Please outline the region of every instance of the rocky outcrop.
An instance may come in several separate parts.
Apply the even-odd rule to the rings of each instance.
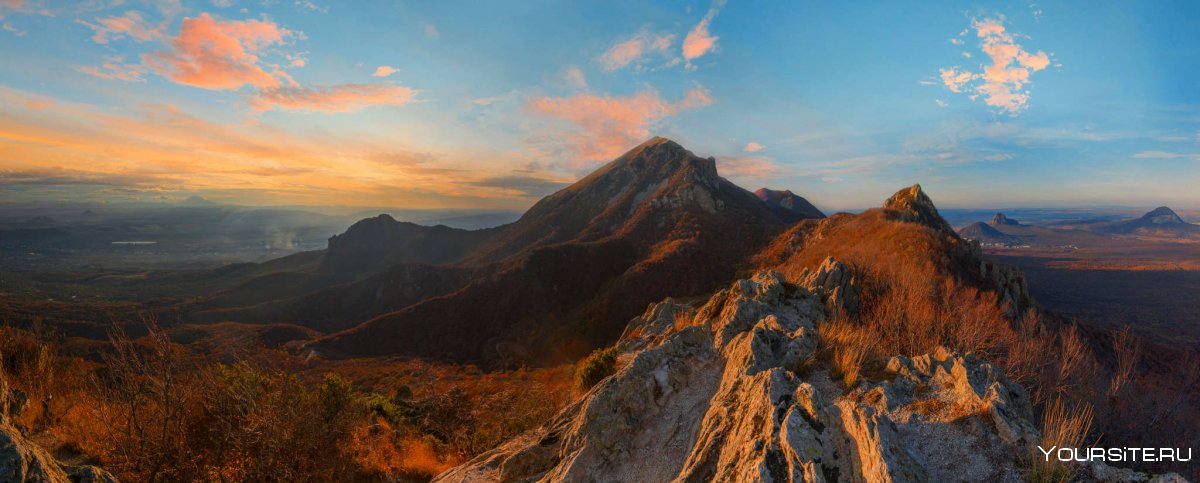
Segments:
[[[1029,308],[1034,306],[1034,302],[1029,293],[1027,282],[1023,271],[1018,267],[987,260],[980,259],[980,275],[986,280],[994,284],[1002,294],[1000,303],[1008,316],[1013,317],[1017,316]]]
[[[29,441],[15,428],[6,424],[0,424],[0,481],[6,482],[53,483],[117,483],[116,478],[102,469],[92,466],[71,466],[61,464],[40,447]]]
[[[849,390],[833,382],[817,351],[817,325],[829,315],[831,299],[844,305],[855,279],[846,266],[828,259],[817,270],[790,284],[777,272],[763,271],[717,292],[698,308],[667,299],[631,321],[620,342],[620,369],[541,428],[505,444],[439,476],[435,481],[677,481],[682,482],[807,481],[1020,481],[1013,454],[1024,454],[1026,444],[1037,439],[1027,394],[994,367],[975,357],[940,351],[922,357],[892,357],[883,374],[866,378]]]
[[[897,212],[903,220],[920,223],[942,231],[953,232],[953,230],[941,216],[931,199],[923,191],[919,184],[915,184],[899,191],[885,201],[883,208]]]
[[[861,298],[861,288],[857,279],[851,271],[850,267],[828,256],[815,271],[810,271],[806,268],[799,277],[800,284],[807,287],[821,298],[830,310],[842,310],[849,314],[857,313]]]

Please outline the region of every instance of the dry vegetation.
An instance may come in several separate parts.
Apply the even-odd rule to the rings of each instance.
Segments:
[[[484,374],[467,367],[415,363],[372,361],[373,366],[346,361],[339,364],[315,364],[281,353],[233,363],[218,363],[209,356],[173,342],[151,323],[147,336],[134,339],[117,331],[95,362],[65,355],[62,338],[42,331],[0,327],[0,401],[29,401],[8,405],[9,421],[61,457],[98,463],[128,481],[424,481],[439,472],[541,423],[570,400],[570,367]]]
[[[916,223],[894,223],[886,210],[871,210],[857,216],[839,215],[824,221],[801,223],[766,251],[760,263],[773,266],[795,279],[806,269],[815,269],[827,255],[850,265],[863,282],[863,310],[849,317],[837,318],[818,327],[823,355],[842,384],[852,386],[868,367],[881,365],[886,357],[897,354],[918,355],[931,352],[940,345],[959,352],[973,352],[1004,368],[1008,376],[1028,389],[1051,437],[1062,439],[1075,430],[1079,439],[1089,437],[1114,446],[1192,447],[1200,437],[1200,373],[1194,351],[1160,348],[1148,359],[1144,344],[1126,329],[1111,335],[1031,308],[1016,318],[1006,316],[998,293],[983,281],[972,277],[978,263],[961,240]],[[1138,463],[1134,468],[1159,472],[1177,471],[1193,477],[1196,469],[1173,463]],[[1062,408],[1093,408],[1095,425],[1078,423],[1086,415],[1090,424],[1093,414],[1068,411]],[[1035,477],[1045,468],[1032,468]]]

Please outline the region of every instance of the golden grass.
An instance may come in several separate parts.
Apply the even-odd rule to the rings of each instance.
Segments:
[[[818,325],[817,329],[819,345],[819,350],[830,359],[832,374],[847,389],[852,388],[857,383],[866,360],[873,352],[873,343],[868,332],[861,327],[843,319],[835,319]]]
[[[1044,409],[1042,422],[1040,446],[1045,450],[1053,448],[1080,448],[1084,446],[1095,416],[1094,410],[1090,405],[1082,404],[1071,407],[1061,398],[1057,398]],[[1069,481],[1073,473],[1071,464],[1058,461],[1052,453],[1048,458],[1035,447],[1031,457],[1031,466],[1027,481],[1051,483]]]

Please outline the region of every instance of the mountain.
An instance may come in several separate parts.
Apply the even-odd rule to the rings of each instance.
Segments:
[[[791,217],[780,216],[753,194],[718,176],[714,158],[700,158],[671,140],[656,137],[635,148],[572,185],[539,201],[515,222],[505,226],[459,263],[465,266],[490,267],[488,274],[453,293],[429,299],[317,341],[312,347],[324,354],[363,356],[401,353],[455,361],[498,364],[514,361],[545,361],[575,358],[591,348],[616,338],[625,320],[644,309],[647,303],[666,297],[702,294],[731,279],[754,253],[788,225]]]
[[[342,234],[331,237],[321,265],[321,271],[336,273],[369,273],[379,269],[401,263],[443,264],[456,261],[474,250],[498,232],[494,229],[478,230],[462,230],[440,225],[430,227],[407,222],[400,222],[388,215],[382,214],[355,223]]]
[[[796,195],[789,190],[782,191],[772,190],[764,187],[755,191],[755,195],[767,205],[772,211],[785,220],[793,222],[805,219],[816,219],[826,217],[823,213],[805,199]]]
[[[1019,226],[1022,224],[1017,220],[1008,218],[1007,216],[1002,213],[997,212],[993,217],[989,223],[992,226],[998,227],[1001,226]]]
[[[697,300],[664,299],[630,320],[610,349],[619,363],[582,396],[536,430],[504,444],[438,476],[434,481],[578,481],[597,474],[619,481],[1019,481],[1023,463],[1011,457],[1040,442],[1031,394],[1004,374],[1003,365],[945,347],[1012,336],[1012,316],[1032,307],[1021,272],[987,261],[952,231],[919,185],[898,191],[879,208],[795,224],[776,237],[755,259],[754,270]],[[876,351],[879,362],[872,368],[844,362],[859,351]]]
[[[1148,212],[1139,218],[1122,221],[1098,224],[1092,227],[1093,230],[1103,233],[1165,238],[1185,238],[1200,237],[1200,225],[1191,224],[1186,222],[1168,207],[1162,206]]]
[[[1021,473],[1019,460],[1010,456],[1039,441],[1030,395],[996,368],[972,355],[955,354],[940,348],[922,356],[891,356],[879,378],[848,391],[839,385],[837,371],[822,364],[818,324],[827,323],[838,308],[825,306],[832,290],[850,281],[848,267],[830,259],[803,281],[790,281],[778,272],[765,270],[731,284],[697,305],[663,301],[632,320],[614,348],[625,363],[613,374],[531,434],[512,440],[436,477],[434,482],[533,481],[588,481],[598,476],[613,481],[807,482],[812,481],[1006,481]],[[978,425],[965,421],[973,414],[986,415]]]
[[[965,238],[978,241],[982,244],[989,245],[1006,245],[1021,244],[1022,238],[1018,236],[1006,234],[994,228],[996,219],[994,218],[992,223],[976,222],[957,230],[958,234]],[[1011,226],[1002,222],[1000,226]]]

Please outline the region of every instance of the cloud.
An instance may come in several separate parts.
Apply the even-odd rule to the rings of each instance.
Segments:
[[[698,24],[690,30],[684,39],[682,46],[682,54],[685,60],[690,64],[691,61],[704,55],[716,49],[719,37],[711,35],[709,31],[710,24],[726,1],[724,0],[714,0],[708,11]]]
[[[939,71],[943,85],[953,93],[967,93],[972,100],[980,98],[989,106],[1010,114],[1015,114],[1027,108],[1029,97],[1026,88],[1032,73],[1042,70],[1050,65],[1050,56],[1042,51],[1030,53],[1015,41],[1014,35],[1006,31],[1001,19],[975,20],[972,25],[977,37],[981,39],[980,50],[990,58],[991,64],[983,66],[982,71],[976,72],[956,67],[944,68]]]
[[[577,66],[572,66],[565,69],[561,75],[562,80],[569,86],[575,89],[582,90],[587,89],[588,85],[586,78],[582,70]]]
[[[670,47],[675,37],[671,34],[655,34],[642,30],[629,39],[618,42],[597,58],[597,61],[605,71],[611,72],[623,69],[631,65],[641,65],[648,54],[655,53],[664,58],[669,56]]]
[[[213,90],[230,90],[249,85],[260,88],[273,88],[280,85],[280,77],[266,71],[260,64],[259,53],[269,46],[280,44],[293,33],[265,20],[221,21],[204,12],[200,16],[183,20],[178,37],[171,39],[169,50],[143,54],[143,62],[157,73],[178,83]]]
[[[345,84],[332,86],[312,88],[294,87],[276,87],[263,89],[251,99],[251,107],[258,111],[277,109],[288,110],[300,110],[327,113],[351,112],[374,106],[401,106],[411,102],[416,92],[410,88],[394,85],[364,84]]]
[[[569,185],[567,182],[550,179],[524,174],[513,174],[490,177],[468,183],[474,186],[497,188],[515,192],[520,195],[526,196],[541,197],[557,191]]]
[[[111,41],[127,37],[143,42],[162,38],[162,33],[145,19],[140,12],[131,10],[120,16],[112,16],[95,19],[96,24],[80,21],[78,22],[94,30],[92,40],[99,44],[106,44]]]
[[[1133,154],[1133,158],[1138,159],[1189,159],[1200,160],[1200,153],[1184,153],[1161,151],[1144,151]]]
[[[778,176],[782,168],[770,158],[762,156],[747,156],[745,157],[717,157],[717,170],[722,176],[727,177],[749,179],[764,179]]]
[[[425,36],[429,39],[436,40],[440,38],[440,32],[436,26],[432,23],[428,22],[424,22],[422,26],[423,31]]]
[[[612,159],[650,136],[649,128],[661,121],[686,110],[705,106],[712,103],[711,96],[701,87],[690,89],[683,99],[674,103],[663,100],[656,92],[645,91],[626,97],[603,96],[587,93],[562,98],[544,97],[535,98],[527,104],[528,110],[547,117],[563,121],[574,129],[566,137],[574,156],[590,161]]]
[[[100,67],[84,66],[75,67],[77,71],[100,78],[110,80],[120,80],[130,82],[140,82],[144,81],[143,75],[145,68],[136,64],[127,64],[123,62],[123,57],[106,57],[104,62]]]
[[[387,77],[399,71],[400,70],[383,64],[376,69],[372,75],[374,77]]]
[[[766,147],[756,142],[748,142],[743,149],[746,153],[754,153],[760,151]]]

